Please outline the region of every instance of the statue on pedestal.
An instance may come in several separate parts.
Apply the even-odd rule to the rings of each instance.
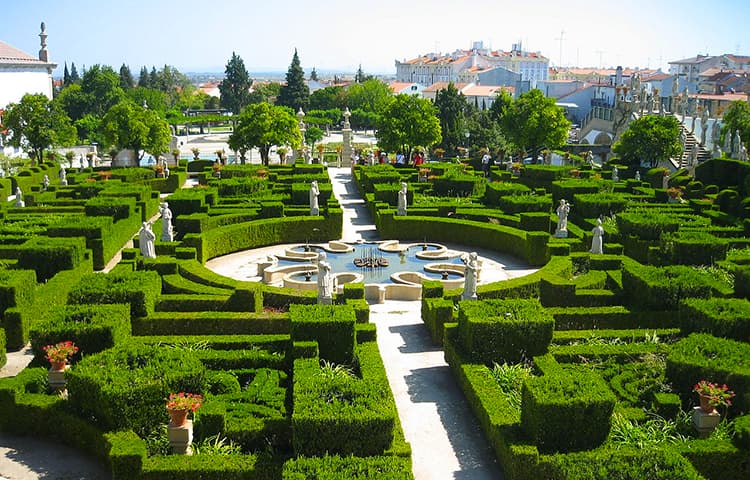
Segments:
[[[163,202],[160,207],[160,211],[162,222],[162,228],[161,241],[168,242],[174,241],[174,235],[172,223],[171,223],[173,216],[171,209],[169,207],[167,202]]]
[[[16,187],[15,194],[15,202],[14,206],[17,207],[25,207],[25,202],[23,199],[23,194],[20,188],[21,187]]]
[[[710,115],[709,109],[707,106],[703,108],[701,118],[701,139],[700,143],[705,146],[706,144],[707,132],[709,119]]]
[[[564,199],[561,199],[559,205],[556,210],[558,218],[557,228],[555,232],[554,236],[558,238],[567,238],[568,234],[567,229],[567,220],[571,205]]]
[[[604,230],[602,226],[602,222],[601,218],[597,218],[597,224],[592,230],[593,237],[591,246],[590,253],[595,254],[603,254],[603,238]]]
[[[465,271],[464,290],[462,295],[462,299],[467,300],[477,300],[477,294],[476,292],[478,276],[478,257],[476,252],[472,252],[469,254],[464,253],[461,257],[462,260],[465,265]]]
[[[317,181],[312,181],[309,191],[309,196],[310,216],[319,216],[319,209],[318,196],[320,193]]]
[[[612,179],[614,182],[618,182],[619,180],[619,171],[617,167],[618,166],[613,166],[612,169]]]
[[[335,278],[331,272],[331,264],[324,260],[326,258],[323,252],[321,252],[318,261],[317,283],[318,291],[317,299],[319,304],[331,305],[333,302],[333,296],[335,285]]]
[[[401,182],[401,188],[398,193],[398,205],[397,216],[407,216],[407,190],[408,186],[406,182]]]
[[[139,233],[139,248],[141,253],[143,257],[151,259],[156,258],[155,248],[154,243],[155,239],[155,235],[152,230],[150,222],[143,222],[142,227]]]

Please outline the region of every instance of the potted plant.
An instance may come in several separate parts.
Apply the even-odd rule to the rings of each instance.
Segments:
[[[701,410],[706,413],[711,413],[715,411],[717,407],[727,407],[731,405],[731,399],[734,397],[735,393],[729,389],[726,384],[720,385],[716,383],[709,382],[706,380],[700,380],[693,388],[694,392],[698,393],[699,397]]]
[[[285,164],[286,156],[289,150],[285,147],[280,147],[277,149],[277,153],[279,157],[279,161],[281,165]]]
[[[176,394],[171,392],[166,403],[166,408],[170,416],[170,426],[175,427],[183,426],[187,421],[187,416],[189,412],[194,412],[202,405],[203,397],[198,394],[180,392]]]
[[[191,150],[193,154],[193,160],[195,161],[199,160],[200,150],[199,148],[195,147],[191,148]]]
[[[47,360],[51,363],[51,370],[58,371],[64,370],[70,357],[79,351],[79,349],[72,341],[68,340],[52,345],[46,345],[43,349],[46,355]]]

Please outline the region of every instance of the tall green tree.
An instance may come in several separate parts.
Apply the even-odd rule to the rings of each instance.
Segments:
[[[76,139],[76,131],[67,115],[43,94],[25,94],[18,103],[12,103],[6,107],[0,131],[5,131],[4,136],[6,140],[10,145],[21,148],[38,160],[43,159],[45,150],[56,146],[65,146],[72,145]]]
[[[274,145],[281,146],[288,146],[296,149],[302,145],[303,138],[295,115],[287,108],[276,106],[266,103],[250,104],[242,111],[238,117],[236,126],[228,141],[229,148],[236,151],[247,151],[253,148],[258,148],[264,165],[268,165],[270,148]]]
[[[746,145],[750,142],[750,105],[745,101],[735,101],[730,104],[724,113],[723,117],[722,138],[727,135],[731,135],[732,141],[734,141],[734,132],[739,130],[741,142]]]
[[[317,90],[311,93],[309,107],[312,110],[324,110],[337,109],[342,110],[349,105],[347,105],[347,95],[343,87],[339,86],[329,86]]]
[[[127,65],[123,63],[120,68],[119,72],[120,86],[123,90],[129,90],[134,87],[135,83],[132,73]]]
[[[139,73],[138,84],[139,87],[146,87],[146,88],[150,87],[149,78],[149,74],[148,70],[146,66],[142,66],[142,67]]]
[[[368,79],[361,83],[352,84],[346,91],[346,98],[347,106],[352,110],[361,110],[378,114],[382,112],[386,105],[392,99],[392,93],[390,87],[383,81],[376,79]]]
[[[76,83],[80,81],[80,77],[74,62],[72,62],[71,65],[70,77],[71,83]]]
[[[295,113],[302,108],[303,111],[308,110],[310,93],[309,88],[305,82],[303,69],[302,69],[296,48],[295,48],[292,61],[286,75],[286,84],[281,87],[276,103],[277,105],[290,107]]]
[[[66,61],[64,65],[63,82],[63,86],[67,86],[71,84],[71,79],[67,64],[67,62]]]
[[[466,142],[465,133],[468,132],[466,121],[466,113],[468,109],[468,105],[465,96],[459,92],[453,82],[450,82],[446,88],[440,90],[436,93],[435,106],[438,111],[438,117],[440,121],[442,136],[441,146],[448,152],[456,151],[457,147],[462,146]]]
[[[233,53],[225,68],[225,77],[219,85],[220,97],[220,105],[236,114],[240,113],[244,107],[250,103],[250,88],[252,85],[252,81],[241,57],[234,52]]]
[[[81,83],[81,91],[86,97],[86,113],[90,113],[96,116],[101,117],[113,106],[122,101],[125,95],[123,90],[120,86],[120,82],[119,75],[109,66],[103,66],[97,64],[88,69],[83,76]]]
[[[367,79],[363,70],[361,64],[359,64],[358,69],[355,75],[354,79],[355,83],[363,83]]]
[[[673,116],[646,115],[631,122],[612,148],[614,152],[631,165],[638,167],[645,165],[651,168],[658,166],[660,161],[679,156],[682,151],[680,139],[680,126],[678,120]]]
[[[380,148],[390,151],[404,151],[409,159],[413,148],[420,146],[427,148],[439,143],[442,139],[440,123],[437,114],[437,110],[430,100],[407,95],[401,94],[394,97],[384,109],[380,119],[376,136]]]
[[[116,148],[133,150],[139,161],[147,151],[155,156],[161,155],[167,151],[171,137],[171,131],[167,122],[159,116],[157,112],[142,107],[129,100],[125,100],[112,107],[103,118],[101,127],[108,145]]]
[[[555,105],[555,99],[546,97],[540,90],[534,89],[519,96],[502,115],[500,122],[504,136],[520,149],[530,150],[532,159],[537,159],[540,151],[544,148],[558,148],[566,143],[571,124],[565,117],[563,109]]]

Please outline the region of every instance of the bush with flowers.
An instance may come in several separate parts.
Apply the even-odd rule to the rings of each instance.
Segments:
[[[731,406],[731,399],[735,396],[734,392],[730,390],[726,384],[719,385],[718,383],[713,383],[706,380],[701,380],[693,387],[693,391],[697,393],[701,396],[707,397],[710,405],[713,407]]]
[[[73,355],[79,351],[79,349],[72,341],[68,340],[68,341],[59,342],[53,345],[47,345],[43,347],[47,360],[52,364],[65,363]]]
[[[166,408],[168,411],[173,410],[178,410],[195,412],[202,405],[203,397],[199,394],[195,394],[183,392],[171,393],[166,403]]]

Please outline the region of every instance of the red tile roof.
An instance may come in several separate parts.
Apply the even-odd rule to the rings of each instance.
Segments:
[[[44,64],[46,63],[4,42],[0,41],[0,63],[6,64],[10,63],[14,64],[18,63],[31,64]]]
[[[423,93],[437,92],[437,91],[448,88],[449,82],[437,82],[423,89]],[[461,90],[470,84],[468,83],[460,83],[454,82],[454,85],[458,91],[463,91]]]

